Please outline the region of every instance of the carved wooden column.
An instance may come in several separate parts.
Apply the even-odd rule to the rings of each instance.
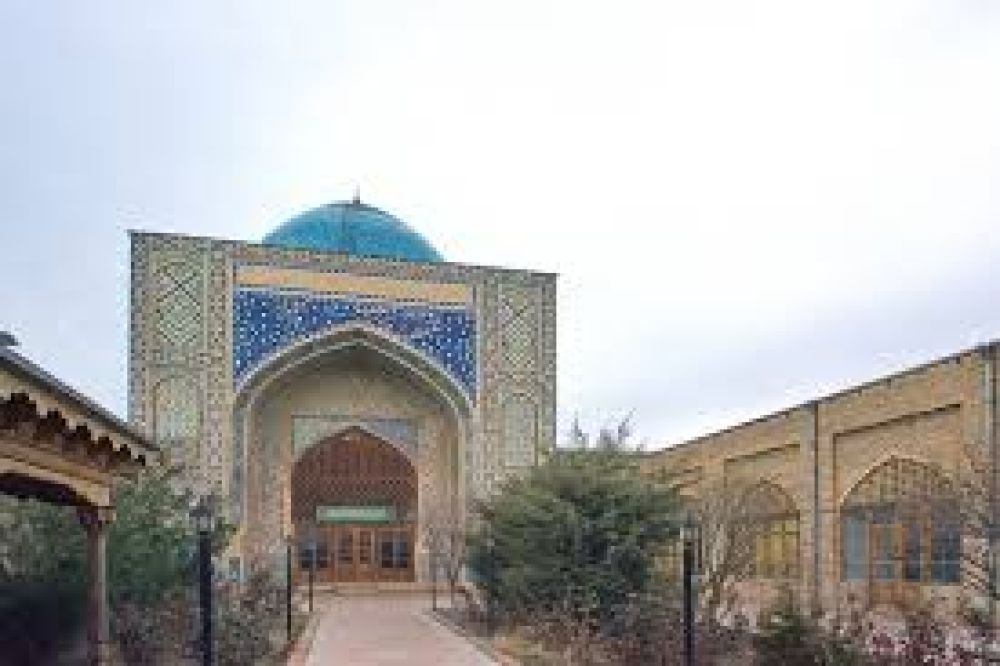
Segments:
[[[90,663],[96,666],[108,666],[111,662],[111,645],[110,641],[107,574],[107,533],[114,516],[113,507],[80,507],[78,514],[81,522],[87,532],[89,577],[88,582],[88,634]]]

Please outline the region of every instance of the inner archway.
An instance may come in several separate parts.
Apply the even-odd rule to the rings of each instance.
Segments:
[[[399,342],[365,329],[340,330],[285,351],[248,380],[236,403],[236,436],[234,494],[242,527],[239,548],[251,568],[283,565],[286,538],[302,539],[306,534],[299,525],[316,508],[303,509],[294,488],[299,461],[319,454],[326,447],[341,448],[328,442],[350,436],[381,444],[370,447],[384,463],[390,452],[400,466],[405,460],[412,475],[406,481],[397,479],[396,486],[413,487],[413,495],[385,526],[399,531],[385,537],[394,539],[393,556],[398,561],[408,560],[406,576],[398,575],[397,579],[425,581],[430,578],[428,552],[420,537],[423,531],[420,521],[445,507],[464,507],[466,439],[468,431],[468,401],[445,374]],[[334,544],[328,543],[325,557],[332,560]],[[325,554],[321,545],[316,554],[321,565]],[[356,532],[352,538],[358,541],[370,539]],[[345,521],[347,510],[339,509],[344,515],[333,520]],[[373,548],[381,548],[373,534]],[[351,484],[344,478],[343,489]],[[366,498],[353,497],[352,503]],[[399,524],[410,524],[406,531]]]
[[[312,567],[319,582],[368,582],[383,581],[412,582],[414,578],[414,553],[418,490],[416,471],[409,459],[390,443],[357,426],[353,426],[322,441],[305,451],[293,465],[291,483],[291,507],[297,547],[296,570],[301,580]]]

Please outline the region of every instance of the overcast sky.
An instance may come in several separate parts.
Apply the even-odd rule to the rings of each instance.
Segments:
[[[632,411],[640,438],[658,447],[1000,336],[1000,3],[994,0],[712,1],[297,2],[58,2],[9,0],[0,7],[0,323],[22,339],[21,351],[120,413],[126,412],[127,228],[255,240],[295,212],[361,191],[362,199],[396,214],[427,236],[450,260],[559,272],[559,405],[563,428],[576,412],[590,429]]]

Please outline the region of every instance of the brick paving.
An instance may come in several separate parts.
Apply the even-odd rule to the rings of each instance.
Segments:
[[[428,596],[411,594],[391,595],[340,596],[329,599],[317,626],[306,662],[306,666],[392,666],[400,664],[411,666],[484,666],[496,664],[466,639],[440,624],[429,616],[430,600]]]

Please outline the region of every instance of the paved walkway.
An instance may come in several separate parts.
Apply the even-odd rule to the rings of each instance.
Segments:
[[[390,666],[405,664],[409,666],[487,666],[495,663],[464,638],[443,626],[429,616],[430,598],[423,595],[407,594],[334,597],[326,600],[326,610],[320,619],[306,664],[311,666]]]

